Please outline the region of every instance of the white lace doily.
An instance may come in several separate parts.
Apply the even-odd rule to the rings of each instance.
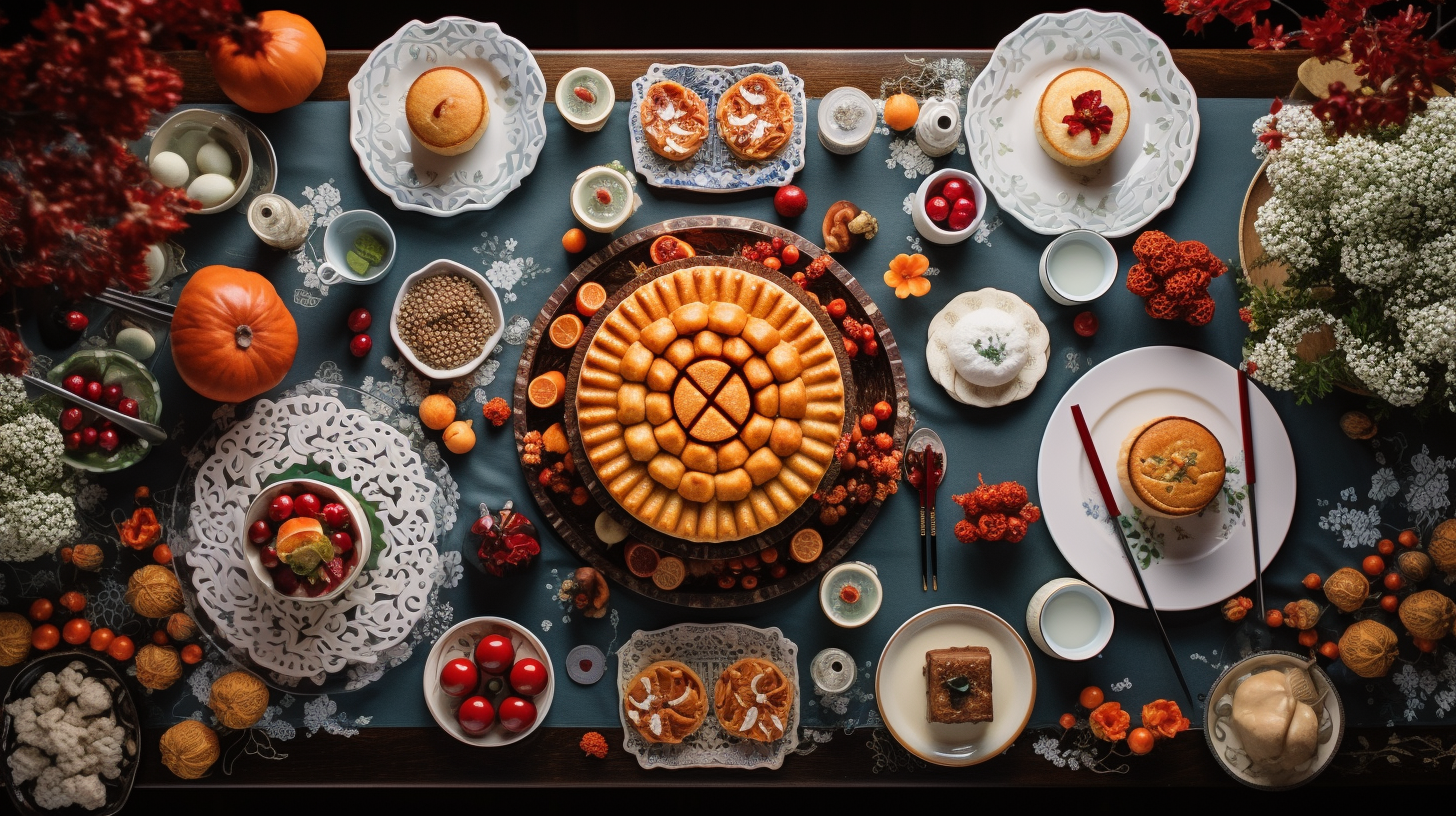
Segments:
[[[959,402],[979,407],[994,407],[1024,398],[1032,392],[1047,370],[1049,354],[1049,333],[1034,309],[1014,294],[991,288],[956,295],[932,321],[928,329],[926,359],[932,378]],[[952,364],[947,351],[947,343],[951,330],[958,321],[973,312],[983,308],[994,308],[1006,313],[1022,324],[1028,333],[1032,352],[1026,364],[1016,378],[1001,386],[987,387],[974,385],[959,375]]]
[[[329,396],[301,395],[274,402],[259,399],[250,417],[237,423],[219,439],[214,454],[198,469],[190,515],[189,548],[185,555],[198,605],[232,646],[245,650],[258,665],[283,676],[320,682],[351,664],[374,664],[381,652],[403,641],[426,610],[436,571],[436,525],[432,505],[437,490],[419,456],[401,432]],[[373,505],[384,530],[382,551],[371,574],[331,604],[306,603],[258,593],[252,586],[243,550],[245,511],[270,477],[297,466],[317,465],[349,483],[352,493]]]
[[[648,664],[661,660],[676,660],[689,666],[702,678],[710,696],[719,676],[731,664],[747,657],[765,658],[776,664],[794,686],[794,703],[784,737],[770,744],[727,735],[711,710],[701,727],[680,744],[649,744],[626,720],[620,697],[617,706],[625,736],[623,749],[636,756],[642,768],[780,768],[785,757],[799,746],[801,684],[797,671],[797,646],[777,628],[761,629],[739,624],[682,624],[650,632],[638,631],[617,651],[619,692]]]

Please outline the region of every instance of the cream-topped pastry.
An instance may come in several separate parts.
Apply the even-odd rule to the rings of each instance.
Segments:
[[[663,81],[650,86],[644,94],[640,112],[645,141],[654,152],[672,161],[680,161],[693,157],[697,152],[708,135],[708,112],[705,104],[695,92],[675,82]]]
[[[1031,352],[1029,335],[1025,328],[1011,316],[999,309],[983,308],[972,312],[954,324],[946,344],[947,355],[956,371],[962,378],[974,385],[985,387],[1001,386],[1015,379],[1027,362]]]
[[[717,111],[717,120],[720,136],[734,156],[747,161],[758,161],[768,159],[784,147],[789,141],[794,129],[792,97],[781,89],[774,78],[759,72],[741,79],[722,94]]]
[[[1076,68],[1058,75],[1049,83],[1038,104],[1035,130],[1038,142],[1046,153],[1061,164],[1073,167],[1086,167],[1105,160],[1111,156],[1128,130],[1130,118],[1129,100],[1124,90],[1107,75],[1090,68]]]

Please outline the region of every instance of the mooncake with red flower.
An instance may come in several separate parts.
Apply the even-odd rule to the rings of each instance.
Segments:
[[[1059,75],[1050,82],[1039,101],[1036,122],[1036,136],[1043,150],[1056,161],[1069,167],[1087,167],[1104,161],[1112,155],[1128,130],[1130,117],[1129,100],[1124,90],[1108,76],[1092,68],[1075,68]]]

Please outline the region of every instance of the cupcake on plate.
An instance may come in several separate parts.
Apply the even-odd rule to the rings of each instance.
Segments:
[[[1129,99],[1122,87],[1105,74],[1090,68],[1074,68],[1055,77],[1043,93],[1038,104],[1035,130],[1038,141],[1045,152],[1059,163],[1072,167],[1085,167],[1104,161],[1113,154],[1128,130],[1130,117]]]
[[[1167,518],[1180,518],[1195,515],[1203,510],[1219,495],[1225,480],[1225,456],[1221,445],[1215,436],[1199,422],[1183,417],[1167,416],[1151,420],[1130,432],[1121,446],[1118,462],[1118,478],[1125,495],[1144,512]]]
[[[488,100],[480,83],[470,73],[455,67],[444,66],[428,70],[413,82],[406,97],[405,110],[409,129],[419,143],[430,151],[446,156],[454,156],[467,152],[477,144],[486,131],[490,114]]]

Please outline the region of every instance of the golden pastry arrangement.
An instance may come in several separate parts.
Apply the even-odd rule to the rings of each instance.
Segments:
[[[1178,518],[1198,514],[1219,495],[1225,481],[1226,467],[1223,449],[1216,437],[1201,424],[1187,417],[1158,417],[1134,429],[1125,439],[1119,452],[1117,472],[1120,485],[1130,500],[1146,513],[1165,518]]]
[[[467,152],[477,144],[484,134],[489,123],[489,104],[482,85],[468,72],[458,68],[443,66],[426,71],[412,83],[406,97],[405,110],[408,126],[415,139],[428,150],[444,156],[454,156]]]
[[[755,72],[730,86],[720,98],[716,113],[719,136],[735,156],[746,161],[758,161],[770,158],[788,144],[794,129],[792,96],[781,89],[774,77]],[[706,103],[693,91],[673,81],[661,81],[649,87],[639,108],[645,141],[654,152],[670,161],[682,161],[695,156],[708,136],[708,113]]]
[[[729,542],[763,532],[789,518],[814,494],[832,461],[846,413],[844,382],[833,344],[810,310],[774,282],[738,269],[698,265],[676,270],[642,285],[605,317],[585,353],[576,394],[578,432],[589,464],[608,493],[636,519],[674,537],[701,542]]]
[[[632,678],[623,691],[623,705],[629,725],[650,743],[680,744],[706,721],[708,702],[703,681],[690,667],[678,661],[666,660],[652,663]],[[774,662],[758,658],[744,658],[727,667],[716,681],[713,700],[717,719],[727,734],[761,742],[772,742],[782,738],[789,727],[795,698],[794,685]]]

